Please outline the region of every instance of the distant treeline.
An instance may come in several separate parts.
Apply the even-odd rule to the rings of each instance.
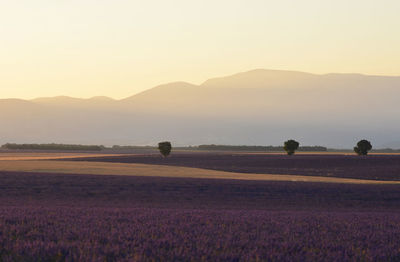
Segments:
[[[384,148],[379,148],[377,149],[373,149],[369,152],[372,153],[400,153],[400,149]],[[341,152],[339,153],[346,152],[352,153],[355,151],[351,149],[342,149],[328,148],[328,151],[331,152]]]
[[[371,152],[374,153],[400,153],[400,149],[384,148],[382,149],[372,149]]]
[[[197,148],[200,150],[211,150],[232,151],[270,151],[275,152],[280,151],[284,151],[284,150],[283,146],[249,146],[241,145],[237,146],[231,145],[217,145],[211,144],[209,145],[199,145]],[[303,147],[299,147],[298,151],[309,152],[325,152],[328,150],[326,147],[320,146],[301,146]]]
[[[91,151],[114,150],[159,150],[154,146],[133,146],[115,145],[111,147],[107,147],[100,145],[90,145],[68,144],[58,144],[54,143],[48,144],[24,144],[8,143],[1,146],[2,149],[17,150],[54,150],[77,151]],[[237,145],[223,145],[207,144],[209,145],[189,146],[172,147],[176,150],[187,150],[222,151],[242,151],[265,152],[284,152],[283,146],[259,146]],[[300,146],[298,151],[307,152],[354,152],[350,149],[334,149],[321,146]],[[384,148],[386,149],[372,149],[370,153],[400,153],[400,149]]]
[[[2,146],[3,149],[18,150],[60,150],[81,151],[100,151],[104,149],[105,148],[104,146],[96,145],[86,145],[64,144],[54,144],[56,143],[48,144],[20,144],[8,143]]]
[[[128,146],[114,145],[113,144],[112,149],[157,149],[157,147],[153,146]]]

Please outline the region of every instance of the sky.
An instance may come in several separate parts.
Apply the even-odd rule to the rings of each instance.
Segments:
[[[160,84],[176,81],[185,81],[198,85],[209,78],[228,75],[257,68],[293,70],[315,73],[358,73],[380,75],[400,75],[400,0],[233,0],[90,0],[0,0],[0,98],[20,98],[27,99],[39,97],[65,95],[77,97],[110,96],[117,99],[127,97]]]

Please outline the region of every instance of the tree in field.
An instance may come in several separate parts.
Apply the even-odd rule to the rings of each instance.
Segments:
[[[293,155],[298,148],[299,146],[299,142],[296,141],[292,139],[289,140],[285,142],[284,143],[284,149],[287,153],[289,155]]]
[[[359,155],[367,155],[370,150],[372,149],[372,145],[371,144],[368,140],[360,140],[357,144],[357,145],[358,146],[354,147],[354,151]]]
[[[170,142],[166,141],[164,142],[162,142],[158,143],[158,148],[161,154],[165,157],[166,157],[170,154],[172,147]]]

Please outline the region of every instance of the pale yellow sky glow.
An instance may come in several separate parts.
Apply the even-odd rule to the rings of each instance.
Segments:
[[[258,68],[296,70],[315,73],[341,72],[386,75],[400,75],[400,1],[396,0],[203,0],[149,0],[143,1],[129,0],[0,0],[0,98],[32,98],[46,96],[66,95],[78,97],[88,97],[104,95],[116,98],[123,98],[162,83],[181,80],[199,84],[209,78]]]

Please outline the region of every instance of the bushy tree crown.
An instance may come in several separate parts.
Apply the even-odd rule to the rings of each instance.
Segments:
[[[292,139],[289,140],[285,142],[284,143],[284,149],[287,153],[289,155],[293,155],[298,148],[299,146],[299,142],[296,141]]]
[[[172,149],[171,143],[167,141],[163,142],[158,143],[158,148],[161,154],[165,157],[167,157],[170,153]]]

